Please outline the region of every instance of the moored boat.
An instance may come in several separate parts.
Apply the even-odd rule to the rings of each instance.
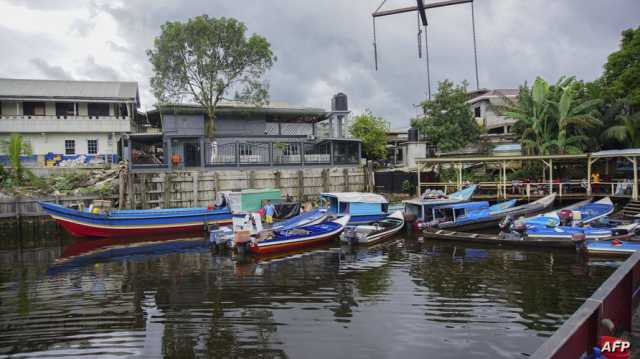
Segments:
[[[576,248],[576,243],[570,240],[563,239],[527,238],[511,236],[505,236],[454,231],[442,229],[432,229],[423,231],[423,235],[427,238],[450,241],[458,241],[472,243],[497,245],[502,246],[540,247],[561,248]]]
[[[350,215],[350,225],[370,223],[382,219],[388,215],[388,201],[384,196],[372,193],[356,192],[337,192],[333,193],[321,193],[320,198],[322,205],[328,212],[337,216],[341,216]]]
[[[589,240],[583,245],[587,253],[595,255],[623,255],[632,254],[640,249],[640,241],[634,241],[615,239],[613,240]]]
[[[216,224],[220,225],[232,223],[232,215],[229,207],[213,208],[181,208],[137,210],[109,210],[96,213],[88,209],[84,210],[77,210],[46,202],[39,202],[40,206],[54,219],[71,234],[78,237],[100,237],[105,238],[112,237],[157,234],[176,232],[203,231],[206,225]]]
[[[517,206],[515,206],[517,200],[509,200],[489,206],[488,202],[465,202],[456,204],[434,207],[433,212],[434,221],[426,225],[443,229],[453,229],[465,231],[490,227],[495,226],[506,216],[517,217],[525,215],[530,215],[541,212],[553,204],[556,194],[552,194],[535,201]]]
[[[267,254],[292,250],[304,247],[320,244],[329,241],[342,232],[351,218],[347,215],[331,221],[288,229],[280,231],[272,231],[266,239],[253,239],[249,244],[249,249],[252,253],[259,254]]]
[[[350,244],[362,244],[369,245],[374,244],[391,237],[400,231],[404,226],[404,217],[402,211],[395,211],[394,213],[379,221],[364,225],[350,226],[346,227],[340,237],[341,241]]]
[[[610,237],[619,233],[620,228],[614,225],[608,225],[605,223],[607,216],[613,212],[614,206],[611,200],[607,197],[598,201],[585,203],[581,202],[577,205],[570,206],[563,209],[532,217],[527,218],[521,221],[526,225],[526,236],[532,238],[543,238],[570,239],[576,235],[583,236],[587,239],[601,239]]]
[[[432,208],[443,205],[466,202],[470,200],[477,188],[476,184],[468,187],[456,192],[446,195],[426,197],[422,196],[421,198],[408,200],[403,201],[404,207],[404,212],[407,219],[413,222],[414,228],[419,230],[424,227],[423,223],[427,223],[434,220],[433,215]]]

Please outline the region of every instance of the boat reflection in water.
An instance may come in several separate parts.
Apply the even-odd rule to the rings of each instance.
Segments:
[[[79,239],[69,245],[50,267],[48,273],[51,275],[100,262],[130,260],[147,260],[150,256],[199,251],[208,248],[209,244],[203,236],[195,233],[179,234],[158,235],[135,238],[126,237],[107,239]]]

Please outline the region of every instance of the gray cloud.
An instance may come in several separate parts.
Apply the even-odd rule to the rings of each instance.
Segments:
[[[87,36],[87,34],[91,32],[95,27],[95,23],[93,19],[85,20],[77,19],[71,24],[70,29],[71,34],[76,34],[80,36]]]
[[[33,58],[28,61],[37,69],[37,71],[40,73],[47,79],[51,79],[68,80],[73,79],[73,76],[60,66],[53,65],[49,64],[46,60],[39,58]]]
[[[154,101],[149,90],[150,67],[144,51],[152,46],[162,24],[167,21],[182,20],[205,13],[211,16],[232,16],[246,23],[250,32],[262,34],[270,41],[279,60],[268,74],[271,85],[271,99],[328,108],[330,95],[341,90],[349,95],[351,107],[357,112],[367,108],[391,121],[394,127],[406,126],[410,117],[416,113],[412,106],[425,98],[426,88],[425,60],[416,58],[416,14],[406,14],[382,18],[377,21],[380,70],[373,69],[371,18],[370,14],[380,2],[375,0],[305,2],[290,0],[239,2],[203,0],[180,1],[176,0],[128,0],[120,5],[91,5],[92,12],[109,14],[117,24],[119,35],[126,42],[108,43],[109,48],[127,56],[127,69],[96,65],[93,59],[77,72],[91,78],[105,77],[137,80],[140,84],[144,105],[150,107]],[[489,88],[515,87],[540,75],[552,82],[565,73],[589,81],[600,75],[606,56],[617,48],[621,30],[638,25],[637,16],[640,12],[640,2],[633,0],[602,1],[598,0],[574,0],[556,1],[540,0],[518,1],[484,0],[475,2],[480,85]],[[470,6],[465,5],[449,8],[435,9],[429,12],[429,37],[432,83],[448,78],[456,82],[466,80],[475,88]],[[385,9],[412,4],[409,0],[388,0]]]
[[[81,69],[81,73],[89,80],[97,80],[112,81],[116,81],[121,79],[119,72],[113,68],[109,66],[96,63],[93,56],[88,56],[85,61]]]

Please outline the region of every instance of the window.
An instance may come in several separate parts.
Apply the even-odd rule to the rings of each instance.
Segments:
[[[92,139],[91,139],[87,141],[87,146],[88,150],[87,153],[90,154],[97,154],[98,152],[98,140]]]
[[[23,102],[23,112],[25,116],[45,116],[46,113],[45,108],[45,103],[43,102]]]
[[[100,117],[108,117],[109,115],[109,107],[110,107],[108,103],[88,103],[88,115],[91,117],[99,118]]]
[[[60,118],[61,117],[74,116],[75,114],[75,104],[73,103],[57,103],[55,104],[56,108],[56,116]]]
[[[116,117],[126,118],[128,115],[128,113],[127,104],[114,104],[115,116]]]
[[[479,106],[474,108],[474,115],[476,118],[481,117],[481,106],[480,108]]]
[[[75,153],[75,140],[65,140],[65,155],[74,155]]]

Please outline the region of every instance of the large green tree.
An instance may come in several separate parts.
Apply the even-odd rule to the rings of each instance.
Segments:
[[[434,144],[439,151],[447,152],[459,149],[470,143],[476,142],[481,131],[479,126],[476,122],[470,109],[466,102],[468,98],[466,89],[467,85],[466,82],[460,85],[454,85],[450,80],[445,80],[439,83],[438,90],[431,100],[424,101],[421,105],[423,108],[425,115],[411,120],[411,126],[416,128]]]
[[[587,131],[601,125],[600,121],[593,116],[593,112],[599,100],[587,99],[584,94],[584,85],[573,77],[561,77],[554,85],[550,85],[542,78],[538,76],[530,89],[525,83],[520,89],[518,98],[514,101],[503,96],[505,104],[500,110],[504,116],[515,119],[514,131],[518,137],[523,147],[528,154],[571,154],[580,153],[589,145],[590,141]]]
[[[264,74],[273,64],[276,59],[267,40],[263,37],[256,34],[247,37],[245,24],[233,18],[211,18],[205,15],[189,19],[185,22],[175,21],[166,22],[161,28],[161,35],[154,40],[154,48],[146,51],[153,68],[152,87],[159,103],[180,103],[186,101],[198,103],[206,109],[209,120],[207,130],[209,137],[213,138],[215,131],[215,118],[217,105],[226,96],[234,92],[236,99],[259,105],[268,102],[268,83],[262,79]]]
[[[374,116],[369,110],[355,117],[349,128],[349,130],[352,136],[361,140],[362,142],[362,150],[365,157],[370,160],[378,160],[386,158],[386,132],[388,128],[388,124],[383,118]]]
[[[631,112],[640,112],[640,27],[633,29],[628,29],[622,32],[622,38],[619,50],[610,54],[604,67],[604,73],[600,80],[605,90],[605,95],[611,99],[623,99],[631,108]]]

